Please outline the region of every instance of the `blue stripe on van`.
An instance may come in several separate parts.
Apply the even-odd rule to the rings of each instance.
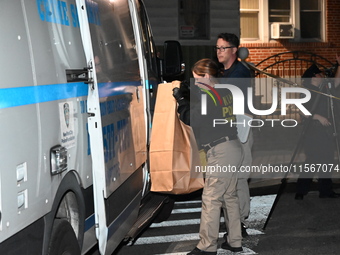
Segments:
[[[59,100],[76,97],[86,96],[88,93],[88,85],[84,83],[71,83],[59,84],[45,85],[24,87],[8,88],[0,89],[0,109],[6,108],[26,105],[46,102],[50,101]]]
[[[55,84],[24,87],[6,88],[0,89],[0,109],[40,103],[71,98],[86,96],[88,95],[88,85],[82,82],[74,82],[76,83]],[[133,81],[131,82],[120,82],[100,83],[98,84],[100,97],[107,97],[121,94],[125,94],[125,86],[140,86],[142,82],[138,81]]]

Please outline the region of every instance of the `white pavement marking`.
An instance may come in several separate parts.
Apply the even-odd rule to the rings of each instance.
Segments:
[[[138,238],[134,244],[135,245],[142,245],[149,244],[164,243],[177,242],[186,241],[199,240],[199,234],[197,233],[194,233],[190,234],[184,234],[170,235],[162,236],[142,237]],[[249,235],[254,235],[263,234],[263,232],[256,230],[250,230],[252,231],[248,231]],[[220,232],[219,234],[219,238],[223,238],[225,232]]]
[[[200,200],[193,200],[189,201],[176,201],[175,204],[190,204],[197,203],[201,204],[203,202]]]
[[[241,252],[233,253],[233,252],[222,249],[218,249],[217,251],[217,255],[223,255],[232,254],[249,255],[253,255],[257,254],[257,253],[250,249],[246,247],[243,247],[243,252]],[[158,255],[186,255],[186,254],[191,251],[186,251],[188,252],[171,253],[155,254]]]
[[[185,241],[199,240],[199,234],[197,233],[193,233],[191,234],[170,235],[162,236],[142,237],[138,238],[134,245],[136,245],[162,243],[176,242]],[[224,234],[225,233],[219,233],[219,238],[222,238]]]
[[[171,213],[174,214],[186,213],[190,213],[201,212],[201,207],[197,208],[193,208],[183,209],[173,209]]]
[[[150,228],[163,227],[180,226],[191,225],[195,225],[200,224],[200,219],[189,219],[185,220],[180,220],[170,221],[166,221],[159,223],[152,223],[150,227]]]
[[[251,202],[250,211],[251,209],[250,217],[255,218],[258,220],[264,219],[267,216],[272,205],[276,195],[268,195],[264,196],[259,196],[253,197],[251,198]],[[173,209],[171,214],[190,213],[201,212],[201,207],[197,207],[199,208],[193,208]],[[192,201],[184,202],[186,201],[182,201],[180,202],[176,202],[176,204],[197,203],[199,203],[199,201]],[[261,218],[256,218],[259,217]]]
[[[197,233],[193,234],[188,234],[174,235],[158,236],[146,237],[142,237],[138,238],[134,244],[135,245],[142,245],[149,244],[162,243],[177,242],[184,241],[199,240],[199,234]]]
[[[179,226],[194,225],[199,225],[200,223],[200,219],[190,219],[186,220],[180,220],[170,221],[166,221],[159,223],[155,223],[151,224],[150,228],[167,227]],[[248,227],[247,231],[249,235],[253,235],[264,234],[264,233],[258,230],[249,228]],[[221,218],[220,222],[223,223],[224,221],[224,217],[221,217]]]
[[[251,211],[250,215],[248,219],[249,222],[257,222],[265,220],[275,199],[275,195],[269,195],[267,196],[260,196],[251,198]],[[135,245],[140,245],[162,243],[179,242],[188,241],[199,240],[199,236],[198,232],[193,234],[189,234],[171,235],[163,236],[141,237],[136,240]],[[193,225],[200,224],[200,219],[189,219],[185,220],[166,221],[159,223],[154,223],[150,226],[151,228],[162,227],[183,226],[188,225]],[[247,247],[243,247],[243,252],[235,253],[222,249],[218,249],[217,254],[220,255],[225,255],[232,254],[253,255],[257,253]],[[172,214],[189,213],[197,212],[201,212],[201,207],[197,208],[177,209],[172,210]],[[264,233],[258,230],[249,228],[248,227],[247,231],[249,235],[259,235]],[[176,202],[176,204],[197,204],[202,202],[200,201],[183,201],[179,202]],[[157,255],[186,255],[189,251],[185,252],[169,253],[159,254]],[[223,238],[224,232],[219,234],[219,238]],[[224,218],[221,216],[221,222],[224,222]]]

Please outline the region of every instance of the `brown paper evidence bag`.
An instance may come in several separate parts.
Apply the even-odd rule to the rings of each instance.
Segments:
[[[194,135],[191,127],[183,123],[179,118],[177,111],[177,103],[172,94],[172,89],[180,85],[180,81],[175,81],[171,83],[163,83],[158,85],[156,104],[153,118],[153,122],[150,145],[150,164],[151,186],[151,191],[172,194],[187,194],[203,188],[204,184],[203,173],[194,168],[201,165],[200,158]]]

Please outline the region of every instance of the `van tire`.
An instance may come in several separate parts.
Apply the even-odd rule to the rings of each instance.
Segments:
[[[49,248],[48,255],[80,255],[80,250],[79,246],[78,241],[72,227],[68,221],[60,219],[55,219],[53,226],[52,234],[51,236]]]

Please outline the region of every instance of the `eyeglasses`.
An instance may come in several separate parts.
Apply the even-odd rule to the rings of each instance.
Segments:
[[[214,50],[216,51],[220,50],[222,52],[226,52],[224,51],[228,48],[234,48],[235,46],[222,47],[218,47],[214,46]]]

